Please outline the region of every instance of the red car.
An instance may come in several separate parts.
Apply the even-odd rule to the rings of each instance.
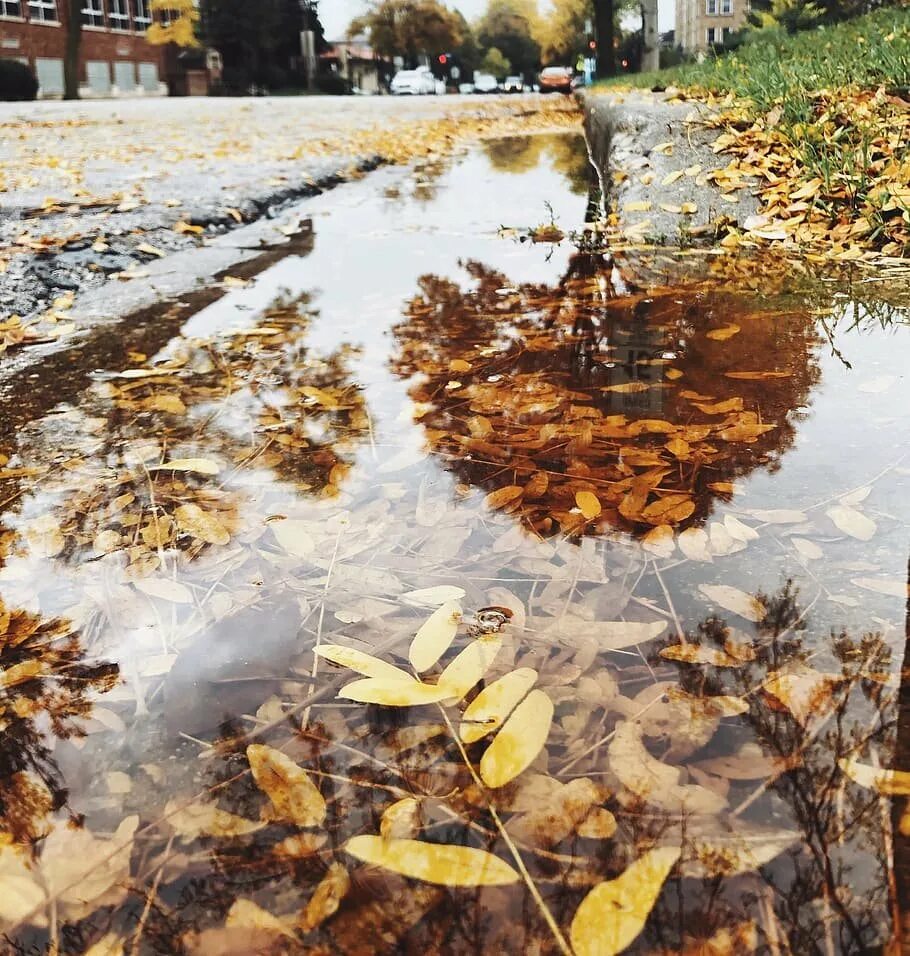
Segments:
[[[566,67],[547,67],[540,72],[539,79],[540,93],[557,92],[568,94],[573,91],[573,71]]]

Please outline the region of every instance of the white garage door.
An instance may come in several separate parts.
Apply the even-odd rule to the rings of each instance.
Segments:
[[[86,66],[88,85],[92,93],[98,95],[108,95],[111,90],[111,85],[110,64],[105,61],[88,61]]]
[[[64,91],[64,67],[62,59],[46,58],[35,58],[35,70],[42,95],[61,95]]]
[[[157,64],[153,63],[139,63],[139,82],[143,89],[149,92],[157,92],[159,84],[158,69]]]
[[[134,91],[136,87],[136,76],[135,67],[132,62],[122,61],[116,61],[114,64],[114,81],[120,93],[130,93]]]

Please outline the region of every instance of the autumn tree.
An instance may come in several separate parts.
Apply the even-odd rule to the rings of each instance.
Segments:
[[[535,36],[541,48],[542,62],[550,64],[568,64],[574,61],[579,52],[585,49],[588,37],[586,27],[587,23],[593,19],[591,0],[554,0],[547,15],[540,20]]]
[[[502,78],[509,74],[512,68],[512,65],[509,59],[505,57],[499,49],[495,47],[491,47],[486,52],[480,65],[481,71],[488,73],[498,78]]]
[[[365,32],[374,51],[384,58],[402,56],[409,65],[415,65],[421,53],[432,55],[458,47],[462,40],[461,24],[458,17],[437,0],[371,0],[367,12],[353,21],[347,30],[351,37]]]
[[[487,49],[496,48],[509,62],[513,71],[523,74],[535,71],[540,66],[540,47],[534,35],[536,24],[536,6],[529,0],[490,0],[486,11],[477,25],[477,38],[482,47]]]
[[[161,14],[163,19],[152,23],[147,32],[147,41],[154,45],[166,45],[172,43],[179,47],[194,47],[200,45],[195,33],[201,16],[193,0],[151,0],[150,9],[153,14],[157,12]]]

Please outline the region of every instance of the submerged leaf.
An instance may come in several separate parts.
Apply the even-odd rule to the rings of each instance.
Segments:
[[[591,520],[597,517],[601,514],[602,508],[601,504],[597,496],[591,492],[587,491],[578,491],[575,496],[575,501],[583,516],[587,520]]]
[[[752,622],[758,623],[765,619],[767,611],[764,605],[753,596],[735,587],[723,585],[700,585],[699,589],[704,596],[721,607]]]
[[[319,926],[327,919],[336,913],[342,901],[347,894],[351,886],[351,878],[343,865],[334,861],[317,887],[307,905],[300,922],[301,929],[308,932]]]
[[[443,671],[439,678],[438,685],[440,689],[447,692],[445,696],[458,700],[462,699],[486,674],[502,646],[502,638],[494,635],[488,635],[472,641]]]
[[[610,650],[620,650],[648,642],[661,635],[667,628],[667,621],[658,621],[647,623],[619,621],[610,622],[596,622],[595,626],[599,641],[604,648]]]
[[[350,839],[344,846],[346,852],[365,863],[385,868],[406,877],[445,886],[464,886],[507,885],[520,881],[519,875],[509,864],[490,853],[469,847],[429,843],[415,840],[389,839],[372,835],[360,835]]]
[[[409,651],[409,661],[416,671],[423,672],[432,667],[452,644],[462,617],[462,607],[455,601],[448,601],[442,605],[422,624],[412,642]]]
[[[855,509],[844,505],[836,505],[828,509],[826,513],[838,529],[845,534],[858,540],[867,541],[874,537],[878,527],[874,521]]]
[[[910,771],[891,770],[860,763],[853,758],[842,758],[838,760],[839,767],[848,777],[861,786],[871,789],[888,796],[910,796]]]
[[[461,587],[449,585],[440,585],[434,587],[419,589],[403,594],[401,599],[412,605],[436,607],[448,601],[457,601],[465,597],[466,591]]]
[[[325,800],[306,772],[284,753],[266,745],[249,745],[246,752],[256,784],[270,799],[274,812],[274,818],[291,822],[302,827],[318,826],[324,821],[326,813]]]
[[[570,932],[571,942],[577,956],[614,956],[627,948],[641,932],[668,876],[680,856],[680,849],[671,847],[659,847],[648,851],[635,861],[616,879],[600,883],[592,889],[582,902],[573,919]]]
[[[217,475],[221,469],[217,463],[207,459],[196,458],[178,459],[148,466],[148,471],[152,472],[164,470],[196,473],[206,475]]]
[[[287,553],[300,557],[307,557],[315,549],[315,543],[310,532],[310,525],[306,522],[294,519],[284,519],[279,521],[272,522],[270,526],[279,544]]]
[[[494,789],[504,786],[530,766],[544,747],[548,738],[554,711],[553,703],[542,690],[534,690],[517,706],[482,757],[480,765],[480,775],[486,785]]]
[[[440,702],[453,696],[452,691],[446,686],[425,684],[412,679],[404,680],[394,680],[372,677],[356,681],[346,685],[339,691],[337,697],[365,703],[402,707],[418,706]]]

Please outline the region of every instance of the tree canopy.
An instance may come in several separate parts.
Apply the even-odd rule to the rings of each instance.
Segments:
[[[421,54],[433,55],[458,48],[463,39],[462,19],[437,0],[371,0],[367,12],[353,21],[348,30],[349,35],[367,34],[371,47],[381,56],[388,58],[402,56],[413,65]]]
[[[540,65],[540,47],[534,35],[537,24],[536,5],[533,0],[490,0],[487,10],[478,22],[476,30],[479,43],[486,49],[496,48],[510,63],[515,72],[524,74],[535,71]]]

